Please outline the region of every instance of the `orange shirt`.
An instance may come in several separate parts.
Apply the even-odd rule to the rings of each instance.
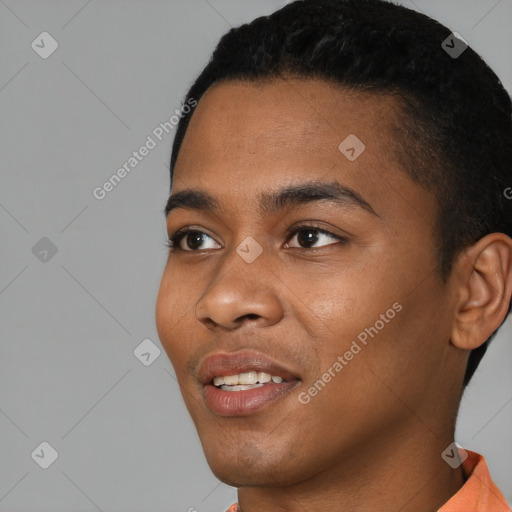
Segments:
[[[504,497],[492,480],[484,457],[478,453],[467,450],[468,458],[462,464],[463,472],[467,480],[458,492],[440,508],[438,512],[511,512],[511,508],[507,503]]]
[[[512,512],[504,497],[492,480],[486,463],[484,457],[477,453],[467,450],[468,455],[467,459],[462,463],[463,470],[466,481],[459,491],[440,508],[437,512]],[[235,503],[228,508],[227,512],[240,512],[237,504]]]

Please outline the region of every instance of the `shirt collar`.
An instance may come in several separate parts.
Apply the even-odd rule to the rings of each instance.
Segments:
[[[463,472],[466,480],[464,484],[457,493],[453,496],[440,508],[438,512],[512,512],[504,497],[492,480],[484,457],[478,453],[466,450],[467,457],[462,464]]]

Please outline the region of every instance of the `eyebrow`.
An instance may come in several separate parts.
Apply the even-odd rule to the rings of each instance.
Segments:
[[[312,181],[293,186],[285,187],[269,193],[260,193],[259,198],[259,205],[262,212],[267,215],[272,215],[284,209],[312,203],[318,201],[329,201],[345,207],[358,207],[366,210],[375,216],[380,217],[370,204],[358,193],[352,189],[336,181],[326,182],[318,182]],[[221,205],[217,198],[204,191],[191,189],[185,189],[170,196],[165,209],[166,218],[174,210],[179,208],[190,209],[212,214],[219,214],[221,210]]]

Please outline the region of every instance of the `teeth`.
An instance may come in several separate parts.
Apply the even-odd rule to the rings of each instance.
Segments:
[[[257,375],[258,382],[262,383],[266,383],[271,381],[272,378],[270,374],[262,372],[258,372],[258,377]]]
[[[251,372],[247,372],[239,374],[238,379],[238,384],[247,385],[256,384],[258,381],[258,373],[254,371],[249,371]]]
[[[236,391],[246,389],[252,389],[255,387],[259,387],[264,384],[269,382],[280,383],[284,380],[278,376],[273,376],[264,372],[250,371],[235,375],[218,376],[213,379],[213,384],[222,389],[229,387],[229,391]]]
[[[264,386],[262,385],[264,384],[254,384],[250,385],[241,385],[229,386],[225,385],[221,386],[221,389],[227,391],[239,391],[253,389]]]
[[[224,383],[227,385],[238,385],[239,383],[239,376],[237,375],[233,375],[229,376],[224,376]]]

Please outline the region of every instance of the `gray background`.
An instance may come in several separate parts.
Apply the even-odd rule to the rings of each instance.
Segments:
[[[229,28],[285,5],[283,1],[182,0],[178,1],[50,1],[0,0],[0,219],[3,244],[0,262],[0,407],[0,511],[146,511],[221,511],[237,497],[234,489],[218,483],[208,469],[192,423],[185,410],[172,369],[164,352],[147,367],[132,352],[147,337],[160,347],[154,323],[155,298],[166,255],[163,209],[168,191],[168,165],[172,132],[102,201],[93,198],[92,189],[101,185],[144,143],[155,127],[169,118],[193,79],[205,64],[218,38]],[[492,345],[463,400],[456,438],[463,446],[485,454],[496,482],[512,502],[512,371],[511,319]],[[403,4],[423,11],[459,32],[487,60],[511,92],[512,88],[511,0],[407,1]],[[30,455],[43,440],[51,444],[60,456],[47,470],[39,467]],[[45,60],[30,47],[33,40],[47,30],[60,46]],[[41,262],[31,249],[44,236],[56,245],[58,253]]]

